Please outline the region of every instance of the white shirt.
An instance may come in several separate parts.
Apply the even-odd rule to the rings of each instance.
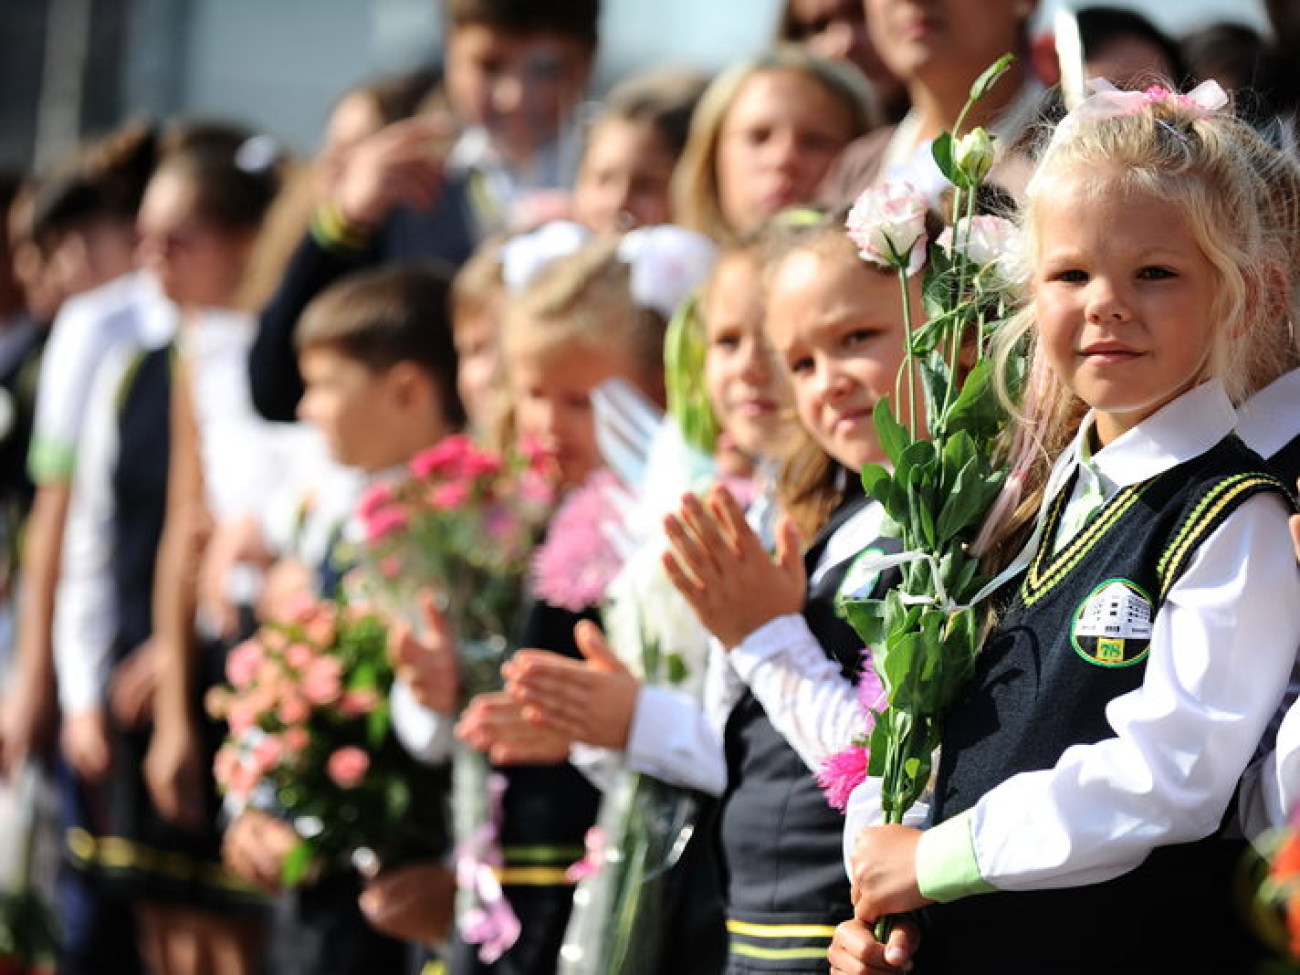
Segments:
[[[132,340],[137,348],[159,348],[174,336],[177,313],[174,305],[163,295],[154,277],[146,272],[133,272],[66,301],[56,318],[43,357],[39,381],[29,464],[32,476],[37,483],[71,480],[87,410],[88,398],[97,369],[111,349],[121,341]]]
[[[992,789],[967,813],[926,832],[922,847],[940,830],[967,829],[982,879],[1005,891],[1085,885],[1110,879],[1137,867],[1155,847],[1200,839],[1215,832],[1259,739],[1284,692],[1300,638],[1300,579],[1286,529],[1286,504],[1271,495],[1257,495],[1244,503],[1203,542],[1154,617],[1149,657],[1141,686],[1112,700],[1105,709],[1114,737],[1068,749],[1052,768],[1018,774]],[[1206,451],[1233,429],[1237,418],[1219,382],[1208,382],[1183,395],[1095,454],[1092,463],[1115,490],[1144,481]],[[858,829],[880,820],[866,800],[852,805],[846,824],[846,853]],[[1091,425],[1090,416],[1057,469],[1076,462]]]
[[[746,688],[753,692],[774,726],[815,774],[829,756],[848,747],[866,726],[855,686],[842,675],[839,664],[828,657],[802,615],[792,614],[775,618],[749,635],[728,653],[715,644],[706,675],[704,707],[662,688],[642,688],[626,750],[628,767],[677,784],[720,796],[728,783],[722,741],[726,721]],[[880,535],[884,509],[871,502],[842,525],[829,540],[809,583],[858,554]]]
[[[1264,738],[1272,747],[1248,769],[1243,777],[1238,799],[1239,817],[1244,835],[1253,839],[1269,828],[1282,826],[1300,802],[1300,705],[1293,704],[1300,691],[1300,664],[1298,660],[1287,695],[1288,704],[1273,735]],[[1284,374],[1241,407],[1238,434],[1248,446],[1267,459],[1300,434],[1300,368]]]
[[[140,350],[135,341],[125,340],[108,350],[83,401],[86,417],[68,511],[56,598],[52,637],[59,701],[64,714],[76,714],[100,708],[104,702],[112,661],[112,645],[118,617],[112,570],[116,510],[113,480],[119,453],[118,397],[128,369]]]

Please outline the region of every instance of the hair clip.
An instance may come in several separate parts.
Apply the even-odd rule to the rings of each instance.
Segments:
[[[1153,105],[1171,105],[1199,119],[1208,117],[1228,104],[1229,98],[1223,88],[1214,80],[1204,81],[1188,93],[1180,93],[1158,85],[1139,91],[1120,90],[1104,78],[1093,78],[1088,81],[1086,86],[1090,94],[1061,121],[1057,128],[1057,135],[1070,131],[1085,121],[1137,115]]]
[[[265,134],[257,134],[246,139],[237,147],[233,160],[236,167],[247,174],[257,176],[264,175],[274,167],[280,157],[279,145],[272,136]]]

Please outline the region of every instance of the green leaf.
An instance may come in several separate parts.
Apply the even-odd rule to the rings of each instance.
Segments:
[[[939,169],[946,179],[953,183],[957,182],[954,178],[956,172],[952,156],[952,135],[948,132],[943,132],[932,144],[932,155]]]
[[[873,417],[877,436],[882,448],[891,461],[897,467],[904,452],[912,441],[907,431],[894,417],[888,399],[881,399],[874,408]]]
[[[366,716],[366,740],[371,750],[376,751],[382,747],[389,734],[391,724],[389,706],[385,699]]]
[[[667,667],[667,674],[669,682],[676,685],[684,682],[689,675],[689,671],[681,654],[677,653],[670,653],[664,656]]]
[[[854,630],[865,646],[874,647],[883,642],[885,631],[885,604],[883,600],[873,599],[846,598],[840,602],[838,609],[841,615]]]
[[[300,839],[290,850],[283,861],[280,874],[280,878],[284,887],[291,888],[298,886],[304,879],[311,865],[313,857],[313,849],[306,839]]]
[[[945,418],[945,429],[951,434],[957,431],[967,431],[977,442],[991,440],[1000,429],[1006,418],[1006,412],[994,388],[991,363],[986,359],[977,363],[968,375],[955,402]]]

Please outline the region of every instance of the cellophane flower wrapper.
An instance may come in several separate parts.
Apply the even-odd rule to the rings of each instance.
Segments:
[[[671,936],[667,926],[675,892],[670,875],[694,832],[701,801],[698,792],[620,767],[603,798],[597,825],[589,841],[587,859],[577,866],[574,906],[560,961],[560,975],[649,975],[659,970],[664,945]],[[644,545],[629,558],[622,572],[610,586],[601,612],[607,637],[631,672],[648,685],[672,688],[699,699],[710,646],[710,636],[664,573],[660,560],[663,545],[657,541]]]
[[[398,743],[390,722],[389,697],[394,676],[387,652],[387,624],[384,617],[340,603],[305,599],[286,619],[265,623],[254,636],[231,651],[226,666],[227,683],[210,691],[207,706],[212,715],[226,719],[230,733],[215,757],[215,778],[223,792],[237,801],[270,811],[291,823],[301,838],[283,866],[283,882],[290,887],[303,881],[314,868],[329,870],[351,864],[368,871],[410,858],[441,854],[442,838],[431,828],[441,820],[439,788]]]
[[[418,593],[427,590],[435,596],[456,637],[461,701],[503,688],[500,668],[511,650],[510,635],[518,631],[525,607],[527,575],[534,549],[554,502],[542,455],[526,446],[504,455],[477,447],[468,437],[452,436],[413,458],[402,477],[375,485],[363,498],[358,511],[364,532],[358,568],[350,583],[355,592],[418,626]],[[484,922],[508,911],[483,871],[500,864],[498,828],[490,795],[491,768],[486,756],[458,743],[453,753],[451,798],[453,829],[460,863],[457,914],[462,932],[489,939],[485,953],[495,958],[509,939]]]

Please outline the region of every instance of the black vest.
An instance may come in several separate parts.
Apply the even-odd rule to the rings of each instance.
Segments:
[[[112,476],[114,503],[112,573],[118,618],[113,650],[118,660],[152,635],[152,598],[156,558],[166,511],[170,421],[171,360],[174,352],[168,347],[141,354],[130,366],[120,386],[117,399],[119,442],[118,458]]]
[[[842,854],[843,816],[831,807],[805,762],[775,728],[755,696],[747,691],[729,717],[724,738],[728,768],[728,791],[724,797],[720,821],[732,958],[729,971],[824,972],[832,926],[853,914]],[[856,682],[862,662],[863,641],[840,616],[834,602],[846,575],[861,553],[857,551],[825,573],[809,591],[803,615],[827,655],[839,663],[844,676]],[[806,553],[805,565],[811,575],[833,534],[869,503],[858,490],[842,503]],[[812,925],[826,930],[783,934],[773,929],[774,925]],[[885,572],[875,585],[876,596],[897,582],[896,572]],[[868,547],[891,552],[898,543],[880,539]]]
[[[1268,459],[1268,465],[1283,480],[1289,491],[1295,491],[1297,478],[1300,478],[1300,435],[1298,435]]]
[[[1053,538],[1070,491],[1053,501],[1037,555],[982,651],[972,680],[947,716],[933,810],[937,823],[972,807],[986,792],[1019,772],[1052,768],[1068,747],[1115,737],[1103,710],[1112,699],[1140,687],[1144,674],[1153,617],[1199,545],[1245,500],[1261,491],[1282,493],[1280,483],[1236,437],[1228,437],[1203,455],[1115,495],[1075,537],[1053,555]],[[1256,949],[1233,919],[1231,874],[1244,846],[1217,837],[1156,849],[1141,866],[1111,882],[1069,889],[980,895],[929,908],[917,972],[1245,972]]]

